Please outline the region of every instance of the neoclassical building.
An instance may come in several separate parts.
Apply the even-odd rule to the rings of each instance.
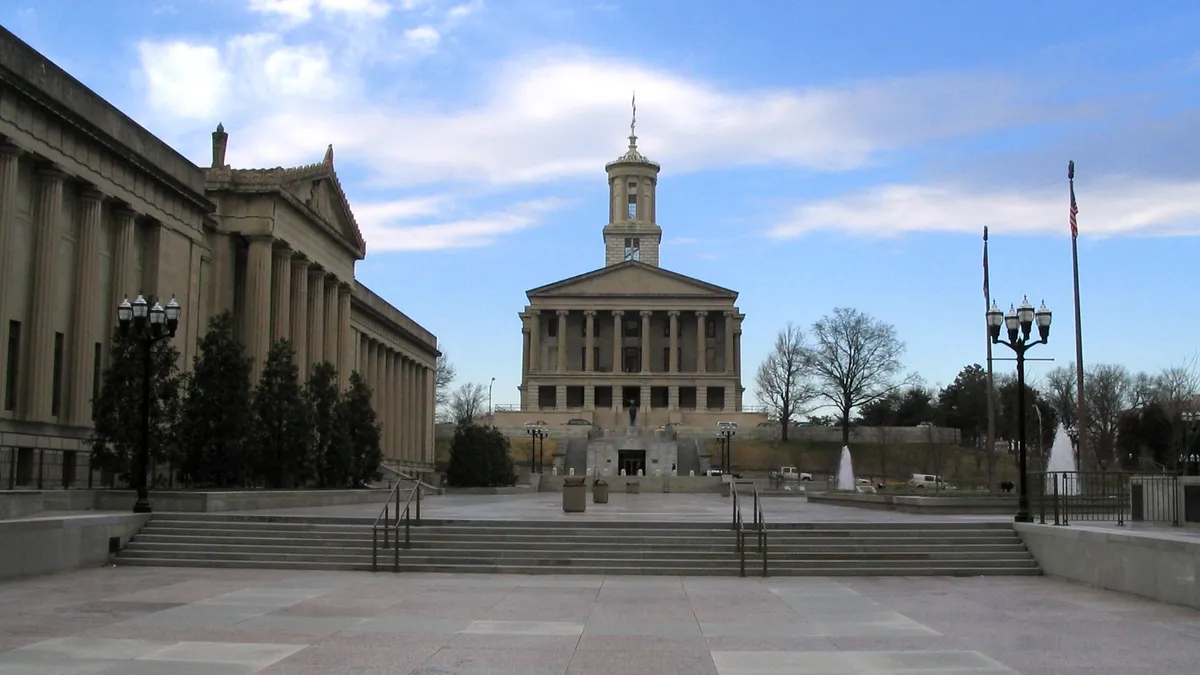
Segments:
[[[655,428],[668,423],[705,427],[741,413],[743,391],[740,353],[743,315],[736,306],[737,292],[665,269],[659,265],[662,230],[656,221],[659,165],[640,154],[632,124],[627,152],[606,166],[609,190],[608,224],[603,227],[604,267],[527,291],[528,304],[520,314],[523,338],[521,415],[554,423],[560,419],[583,419],[606,428],[631,426]]]
[[[362,372],[375,392],[374,403],[382,424],[384,455],[396,467],[418,472],[433,470],[434,370],[438,353],[436,337],[354,278],[354,267],[367,248],[334,169],[332,147],[318,163],[297,168],[233,169],[224,163],[229,136],[220,126],[213,135],[212,167],[198,167],[10,33],[0,27],[0,346],[0,451],[16,449],[16,463],[28,466],[37,447],[79,452],[75,459],[86,468],[86,439],[120,299],[141,294],[165,302],[174,296],[184,308],[175,341],[184,368],[189,368],[209,318],[229,309],[258,374],[272,340],[288,337],[295,345],[302,370],[322,360],[335,364],[344,388],[353,369]]]

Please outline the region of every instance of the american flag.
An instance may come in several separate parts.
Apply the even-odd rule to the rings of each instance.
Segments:
[[[1077,221],[1078,208],[1077,207],[1076,200],[1073,188],[1073,179],[1070,183],[1070,222],[1071,234],[1073,238],[1077,238],[1078,234]]]
[[[984,278],[983,283],[983,291],[985,298],[985,304],[990,301],[989,275],[988,264],[988,229],[985,225],[983,233],[984,246],[983,253],[983,274]]]

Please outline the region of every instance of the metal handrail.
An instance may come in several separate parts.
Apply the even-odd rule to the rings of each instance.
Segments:
[[[421,500],[423,489],[439,490],[440,489],[414,477],[397,472],[400,478],[392,488],[383,508],[372,525],[372,571],[377,571],[379,543],[378,536],[381,520],[383,521],[384,547],[393,547],[393,572],[399,572],[399,529],[402,518],[404,525],[404,549],[411,549],[411,537],[412,515],[415,500],[415,515],[416,523],[419,527],[421,520]],[[402,509],[401,507],[399,493],[401,487],[407,483],[411,483],[412,487]],[[395,520],[392,519],[391,509],[394,500],[395,504]]]
[[[768,547],[765,514],[757,485],[754,481],[746,480],[742,481],[734,480],[731,483],[731,493],[733,504],[733,528],[736,532],[737,548],[740,559],[740,576],[746,576],[745,567],[746,562],[745,531],[744,517],[741,512],[741,503],[739,493],[737,489],[738,484],[748,484],[752,487],[754,527],[757,535],[758,549],[762,557],[762,574],[765,578],[768,574]]]

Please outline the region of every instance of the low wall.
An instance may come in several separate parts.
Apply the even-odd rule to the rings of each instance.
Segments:
[[[87,514],[25,519],[0,522],[0,539],[4,544],[0,549],[0,579],[10,578],[100,566],[108,563],[110,538],[117,537],[123,548],[150,518],[149,514]]]
[[[721,489],[722,478],[717,476],[609,476],[600,478],[608,483],[611,493],[624,493],[629,482],[637,482],[641,493],[718,493]],[[558,475],[542,475],[539,491],[544,492],[562,492],[563,482],[566,476]],[[595,478],[586,476],[586,484],[590,490]]]
[[[94,492],[86,490],[50,490],[46,491],[30,490],[13,490],[11,491],[0,491],[0,520],[23,518],[44,511],[80,511],[93,510],[95,502]]]
[[[266,490],[226,491],[150,491],[150,499],[155,511],[176,512],[213,512],[267,509],[315,507],[358,504],[383,503],[388,497],[389,489],[360,489],[356,490]],[[95,491],[95,509],[100,510],[125,510],[131,508],[135,500],[135,492],[120,490]]]
[[[827,491],[808,493],[808,502],[869,509],[895,511],[905,513],[932,514],[947,514],[1014,515],[1017,507],[1017,500],[1003,497],[930,497],[911,495],[894,495]]]
[[[1112,528],[1073,526],[1066,527],[1017,522],[1014,527],[1045,574],[1075,581],[1110,590],[1132,593],[1165,602],[1200,608],[1200,585],[1196,582],[1200,574],[1200,537],[1172,533],[1166,529],[1154,532],[1136,531],[1119,532]]]

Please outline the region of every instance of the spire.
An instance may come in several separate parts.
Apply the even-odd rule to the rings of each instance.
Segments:
[[[623,155],[613,162],[609,162],[606,166],[617,164],[635,163],[652,165],[656,167],[659,165],[651,161],[641,154],[637,148],[636,121],[636,93],[635,91],[631,102],[632,110],[632,116],[631,120],[628,150]]]
[[[636,143],[637,139],[636,132],[636,92],[633,92],[632,103],[632,107],[631,132],[629,138],[630,143],[628,148],[632,151],[636,152]]]

